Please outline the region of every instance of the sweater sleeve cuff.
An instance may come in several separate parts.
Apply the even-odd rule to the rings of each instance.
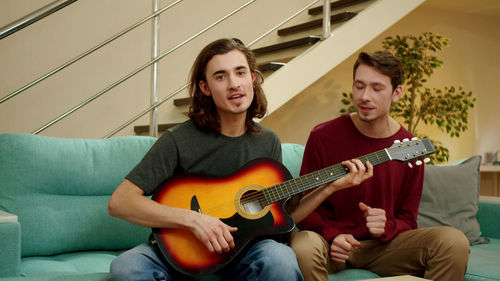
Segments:
[[[384,234],[377,238],[376,240],[380,241],[381,242],[387,242],[391,240],[395,237],[396,234],[394,233],[395,231],[395,221],[393,220],[387,220],[386,222]]]
[[[338,229],[332,228],[327,228],[323,230],[322,233],[320,233],[326,241],[330,244],[336,236],[340,235],[341,233]]]

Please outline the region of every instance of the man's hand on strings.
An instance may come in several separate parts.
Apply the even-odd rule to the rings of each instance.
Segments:
[[[337,180],[327,185],[326,188],[330,188],[336,191],[350,187],[359,185],[361,183],[365,180],[373,176],[373,165],[368,161],[366,161],[366,165],[362,163],[359,159],[354,159],[350,161],[349,160],[341,162],[341,164],[349,169],[349,173]]]

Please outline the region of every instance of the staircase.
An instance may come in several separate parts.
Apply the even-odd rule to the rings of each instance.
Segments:
[[[256,56],[259,68],[266,78],[263,87],[268,99],[268,115],[274,111],[330,70],[357,51],[374,38],[418,6],[426,0],[377,0],[342,0],[331,3],[331,12],[332,36],[321,41],[321,34],[322,19],[314,18],[310,20],[277,30],[277,43],[253,49]],[[189,98],[175,99],[173,104],[187,109],[190,102]],[[134,126],[135,134],[147,135],[149,131],[148,126]],[[307,13],[313,17],[322,14],[323,6],[309,9]],[[161,124],[161,132],[176,124]],[[372,18],[377,18],[377,25],[372,24]]]
[[[228,1],[224,7],[208,14],[206,19],[192,14],[194,10],[205,10],[213,7],[207,3],[189,0],[172,0],[173,9],[162,15],[162,26],[176,30],[181,21],[197,23],[190,27],[183,23],[182,34],[166,33],[172,36],[162,42],[160,53],[169,49],[227,13],[242,5],[244,9],[228,21],[227,25],[240,26],[251,24],[256,26],[240,34],[239,38],[248,43],[270,27],[260,23],[268,19],[278,21],[310,3],[313,8],[306,10],[269,35],[264,37],[251,47],[256,54],[259,68],[266,78],[263,86],[269,102],[268,113],[273,112],[312,83],[420,4],[425,0],[338,0],[330,4],[332,36],[324,39],[321,28],[323,7],[309,0],[302,0],[283,7],[281,1],[248,0]],[[63,71],[55,71],[56,75],[29,89],[25,93],[0,104],[0,132],[27,132],[38,133],[40,124],[45,124],[63,112],[67,112],[58,126],[53,126],[43,133],[53,136],[72,137],[99,137],[120,125],[129,126],[119,135],[148,134],[148,125],[134,127],[123,123],[149,106],[149,73],[138,70],[151,60],[151,53],[146,43],[136,47],[137,42],[148,42],[151,38],[151,19],[147,24],[125,35]],[[0,53],[5,71],[0,84],[0,98],[64,63],[76,55],[95,46],[137,20],[143,15],[151,15],[151,7],[145,2],[132,2],[118,7],[107,2],[99,3],[73,0],[73,4],[22,31],[0,40]],[[162,60],[160,71],[163,75],[160,90],[163,97],[175,95],[180,98],[162,103],[160,110],[160,131],[187,119],[186,112],[190,101],[184,91],[178,92],[180,83],[185,83],[188,70],[201,45],[223,36],[233,36],[234,30],[228,32],[224,26],[217,26],[212,35],[202,36],[192,41],[187,51],[176,51],[175,55]],[[279,18],[268,17],[255,21],[270,5],[280,8],[275,13],[281,13]],[[122,17],[116,18],[110,23],[103,21],[109,18],[101,9],[107,9]],[[132,79],[139,81],[114,84],[134,72]],[[148,124],[147,116],[140,115],[134,124]],[[79,111],[80,105],[74,108],[79,114],[73,114],[72,106],[80,104],[87,105],[87,101],[93,103]],[[35,43],[43,36],[52,40],[44,40],[41,45]],[[8,6],[0,14],[8,14]],[[126,44],[133,47],[119,49]],[[58,51],[46,54],[49,49]],[[93,21],[85,21],[92,15]],[[0,4],[0,8],[5,8],[5,4]],[[140,12],[128,14],[132,10]],[[69,24],[70,28],[61,28]]]

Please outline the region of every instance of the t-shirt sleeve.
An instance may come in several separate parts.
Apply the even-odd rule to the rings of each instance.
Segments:
[[[160,184],[173,175],[176,169],[178,161],[178,151],[174,140],[170,132],[166,131],[155,143],[142,159],[129,173],[125,178],[129,180],[138,186],[144,191],[146,195],[151,195]]]

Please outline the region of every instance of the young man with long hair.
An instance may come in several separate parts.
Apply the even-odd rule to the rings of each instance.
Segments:
[[[218,218],[195,211],[161,204],[144,196],[153,194],[159,185],[168,179],[181,173],[200,173],[218,176],[230,175],[251,160],[264,157],[273,159],[281,162],[281,143],[275,133],[254,122],[253,118],[262,118],[266,112],[267,102],[261,86],[262,78],[257,68],[254,55],[239,39],[220,39],[209,44],[200,53],[196,59],[191,71],[189,92],[192,100],[188,121],[167,130],[156,142],[142,160],[126,177],[113,194],[109,202],[109,213],[114,216],[145,227],[154,228],[177,228],[189,230],[210,252],[220,254],[230,251],[235,245],[233,234],[238,231],[237,227],[224,223]],[[259,240],[247,251],[239,262],[223,268],[222,277],[229,280],[281,280],[286,281],[303,280],[293,251],[288,246],[271,239]],[[168,265],[151,243],[144,243],[122,254],[112,262],[111,271],[113,280],[188,280],[195,277],[185,276]]]

